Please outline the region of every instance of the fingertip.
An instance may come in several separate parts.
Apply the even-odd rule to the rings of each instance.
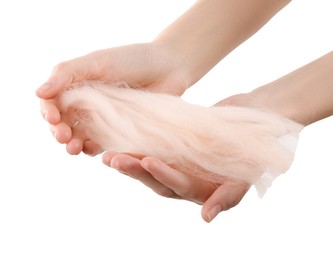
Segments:
[[[41,101],[40,99],[41,113],[46,121],[53,125],[57,125],[60,121],[61,120],[61,116],[59,111],[55,104],[51,101],[42,99]]]
[[[120,168],[120,162],[117,158],[116,156],[112,158],[111,159],[109,165],[110,167],[118,170],[122,170]]]
[[[121,172],[126,172],[129,170],[127,169],[131,164],[130,158],[129,156],[125,154],[117,153],[116,154],[110,153],[109,156],[111,157],[110,160],[109,166]]]
[[[203,219],[208,223],[210,223],[222,210],[222,208],[220,204],[217,204],[208,209],[206,209],[205,204],[203,207],[201,213]]]
[[[88,140],[84,142],[82,151],[86,154],[90,156],[95,156],[103,152],[102,148],[97,144],[90,140]]]
[[[248,190],[250,186],[246,183],[237,181],[238,182],[232,181],[234,182],[226,182],[218,187],[212,195],[207,199],[202,208],[202,218],[208,223],[212,221],[220,212],[228,210],[238,204],[244,196]]]
[[[70,127],[64,123],[61,123],[55,126],[54,135],[57,141],[62,144],[71,142],[72,136],[72,132]]]
[[[43,83],[40,87],[35,90],[35,93],[37,97],[41,98],[45,98],[44,95],[47,91],[49,88],[49,84],[45,83]]]
[[[110,166],[111,166],[111,162],[112,160],[115,156],[115,155],[119,154],[117,152],[107,151],[102,155],[102,161],[105,165]]]
[[[64,62],[57,65],[54,69],[52,73],[47,82],[43,83],[35,92],[38,97],[44,99],[48,99],[53,98],[57,95],[64,89],[70,86],[73,81],[73,77],[69,72],[68,62]]]
[[[61,120],[61,117],[59,112],[57,111],[51,111],[53,112],[45,113],[44,115],[44,119],[49,123],[54,125],[58,124]]]
[[[36,95],[40,98],[47,99],[51,98],[55,96],[57,92],[57,87],[53,83],[48,81],[48,82],[43,83],[35,92]]]
[[[109,153],[104,153],[102,156],[102,160],[103,164],[107,165],[105,166],[110,166],[111,159],[109,155],[107,154]]]
[[[201,216],[204,221],[208,223],[212,222],[211,221],[211,220],[208,215],[206,211],[205,213],[202,209],[201,214]]]
[[[76,155],[80,154],[81,150],[82,152],[83,145],[82,141],[74,139],[75,140],[71,140],[68,144],[67,142],[66,148],[67,152],[72,155]]]

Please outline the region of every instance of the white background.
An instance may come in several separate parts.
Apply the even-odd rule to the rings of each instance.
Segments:
[[[302,132],[294,163],[288,173],[278,178],[262,200],[257,197],[255,190],[251,190],[237,207],[221,214],[209,225],[200,218],[201,207],[190,202],[167,199],[160,197],[141,184],[101,164],[100,157],[70,156],[65,151],[65,147],[54,140],[39,112],[39,101],[34,94],[35,89],[46,80],[54,66],[59,62],[80,56],[95,50],[126,44],[149,41],[194,3],[194,0],[125,0],[63,1],[13,0],[0,2],[0,71],[1,81],[0,110],[1,115],[0,204],[0,259],[205,259],[325,259],[333,259],[332,244],[333,240],[332,185],[333,120],[328,118],[308,127]],[[209,105],[232,94],[249,91],[281,76],[323,55],[333,49],[332,25],[333,20],[331,0],[295,0],[269,22],[262,30],[231,54],[185,94],[185,99],[198,104]]]

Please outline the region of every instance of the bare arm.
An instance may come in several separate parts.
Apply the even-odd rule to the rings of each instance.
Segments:
[[[164,48],[176,53],[175,57],[179,60],[181,68],[186,68],[186,72],[188,76],[189,86],[193,84],[203,76],[224,57],[235,48],[255,33],[279,11],[291,1],[289,0],[276,0],[272,1],[262,0],[199,0],[195,5],[168,27],[155,39],[153,43]]]
[[[36,91],[37,96],[41,98],[41,111],[45,118],[50,124],[55,137],[61,143],[66,143],[68,152],[72,154],[79,154],[83,149],[86,153],[93,154],[100,150],[94,145],[87,145],[86,141],[73,133],[71,128],[62,121],[56,102],[57,95],[64,89],[68,87],[74,82],[89,80],[101,80],[105,82],[112,82],[121,80],[129,83],[133,86],[139,86],[154,91],[181,94],[203,76],[226,55],[253,34],[284,6],[290,1],[287,0],[198,0],[195,5],[168,27],[153,41],[148,43],[125,46],[98,51],[69,61],[60,63],[53,71],[47,82]]]
[[[262,107],[268,108],[304,125],[308,125],[327,117],[333,115],[333,52],[331,52],[318,59],[290,73],[283,77],[257,89],[250,93]]]

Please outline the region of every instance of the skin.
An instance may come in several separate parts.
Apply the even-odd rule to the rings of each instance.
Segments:
[[[80,135],[72,131],[70,126],[63,121],[57,106],[57,97],[62,91],[73,83],[85,80],[99,80],[107,82],[125,81],[133,87],[139,87],[159,92],[165,92],[180,95],[202,77],[226,55],[262,27],[273,16],[290,1],[282,0],[269,1],[265,0],[198,0],[190,9],[164,30],[151,43],[136,44],[97,51],[75,59],[58,64],[54,69],[47,82],[37,89],[36,94],[41,100],[41,113],[50,125],[51,130],[58,142],[67,144],[67,151],[71,154],[77,154],[82,151],[90,154],[94,154],[100,151],[96,145],[86,140]]]
[[[149,43],[137,44],[97,51],[81,57],[57,65],[48,80],[35,92],[41,100],[41,113],[50,125],[51,131],[60,143],[65,143],[69,154],[86,153],[92,155],[102,152],[97,144],[85,139],[83,135],[66,123],[59,112],[57,98],[62,91],[73,83],[84,80],[100,80],[106,82],[112,82],[122,80],[128,82],[131,86],[145,88],[151,91],[164,92],[180,95],[202,77],[225,56],[259,29],[275,14],[289,2],[280,0],[273,1],[259,0],[244,1],[236,0],[200,0],[190,9],[161,33],[155,40]],[[331,69],[333,67],[332,52],[322,58],[278,80],[257,89],[250,93],[237,95],[222,101],[216,105],[224,105],[228,104],[255,107],[263,107],[306,125],[315,122],[332,114],[332,76]],[[209,223],[219,212],[230,209],[239,203],[249,188],[247,183],[226,182],[219,186],[188,177],[185,173],[180,173],[172,169],[155,158],[143,157],[138,155],[124,154],[108,151],[103,156],[104,163],[140,181],[162,196],[187,200],[202,204],[202,218]]]
[[[219,106],[230,105],[243,106],[257,108],[263,108],[282,115],[306,126],[325,118],[333,115],[333,51],[322,57],[294,71],[283,77],[268,84],[258,88],[249,93],[235,95],[215,104]],[[124,154],[109,151],[104,153],[103,158],[103,163],[120,171],[127,175],[140,181],[161,196],[178,199],[184,199],[198,203],[203,205],[202,210],[202,218],[208,222],[212,221],[221,211],[225,211],[237,205],[245,195],[250,186],[245,183],[239,182],[235,184],[233,180],[227,181],[221,185],[217,186],[212,183],[200,181],[184,173],[176,171],[155,158],[147,157],[141,157],[136,155]]]

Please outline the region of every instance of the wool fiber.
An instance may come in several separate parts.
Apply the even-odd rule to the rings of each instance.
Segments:
[[[220,106],[206,107],[188,103],[180,97],[167,94],[155,93],[129,87],[126,83],[108,84],[97,82],[84,82],[74,85],[63,92],[60,99],[62,116],[72,125],[75,130],[85,134],[87,138],[100,145],[104,151],[110,150],[120,152],[127,152],[157,158],[176,170],[216,183],[222,183],[228,178],[245,181],[255,186],[261,197],[275,178],[288,170],[293,161],[299,133],[304,126],[271,112],[255,108],[251,108],[231,106]]]

